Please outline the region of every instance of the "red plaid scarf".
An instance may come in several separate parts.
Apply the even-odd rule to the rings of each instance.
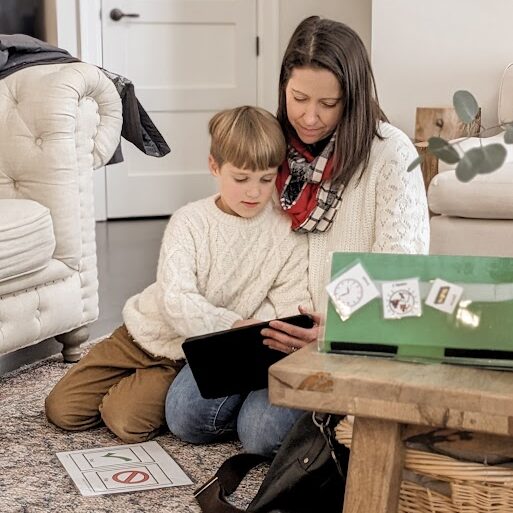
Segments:
[[[292,229],[301,232],[323,232],[329,229],[340,204],[343,187],[332,188],[330,179],[334,164],[333,157],[336,133],[335,132],[325,147],[318,156],[314,157],[304,144],[297,139],[293,139],[289,145],[287,158],[280,168],[277,179],[276,184],[280,197],[280,202],[283,209],[292,219]]]

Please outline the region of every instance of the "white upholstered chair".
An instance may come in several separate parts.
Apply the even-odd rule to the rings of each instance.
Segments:
[[[460,182],[455,175],[454,166],[439,162],[439,174],[432,179],[428,191],[428,202],[430,210],[436,214],[431,219],[431,236],[430,253],[437,254],[513,257],[513,145],[507,145],[507,157],[503,166],[497,171],[487,174],[480,174],[467,183]],[[499,88],[498,117],[500,123],[513,122],[513,63],[505,69]],[[494,143],[504,143],[504,134],[500,133],[495,136],[481,139],[473,136],[459,144],[463,150]]]
[[[119,143],[122,120],[121,100],[113,84],[97,67],[84,63],[36,65],[22,69],[0,80],[0,355],[54,337],[63,344],[64,360],[75,361],[80,358],[80,344],[88,338],[87,325],[98,317],[98,291],[92,171],[108,161]]]

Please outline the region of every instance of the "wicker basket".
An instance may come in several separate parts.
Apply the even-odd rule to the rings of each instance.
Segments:
[[[435,491],[418,483],[403,479],[401,486],[398,513],[513,513],[513,469],[497,466],[490,466],[482,464],[463,462],[447,456],[406,448],[404,459],[404,470],[418,477],[420,482],[424,478],[431,478],[437,481],[448,483],[447,495]],[[350,448],[352,435],[352,423],[346,419],[340,422],[336,428],[336,437],[339,442]]]

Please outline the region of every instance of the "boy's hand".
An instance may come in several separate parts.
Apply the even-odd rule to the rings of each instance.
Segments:
[[[240,327],[247,326],[254,324],[261,323],[262,321],[258,319],[252,318],[248,319],[244,319],[236,321],[234,323],[231,328],[236,328]]]
[[[310,343],[316,341],[320,332],[319,328],[322,321],[322,317],[320,313],[316,312],[310,312],[299,305],[299,312],[310,316],[314,322],[313,328],[303,328],[280,321],[275,320],[270,322],[269,328],[264,328],[261,333],[265,337],[264,344],[274,349],[287,353],[293,352],[300,348],[305,346]]]

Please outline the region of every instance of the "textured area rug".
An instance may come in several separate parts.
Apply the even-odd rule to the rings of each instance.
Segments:
[[[224,459],[240,451],[240,444],[235,442],[202,446],[195,446],[181,442],[168,433],[155,439],[179,464],[193,481],[194,485],[91,497],[82,497],[56,456],[56,452],[120,445],[120,441],[104,427],[80,433],[65,432],[48,423],[44,414],[44,399],[54,385],[69,368],[59,355],[19,369],[0,378],[0,513],[139,513],[143,512],[160,513],[199,513],[200,509],[193,496],[194,489],[212,476]],[[230,500],[239,507],[246,507],[255,493],[266,471],[266,466],[262,465],[250,473]]]

